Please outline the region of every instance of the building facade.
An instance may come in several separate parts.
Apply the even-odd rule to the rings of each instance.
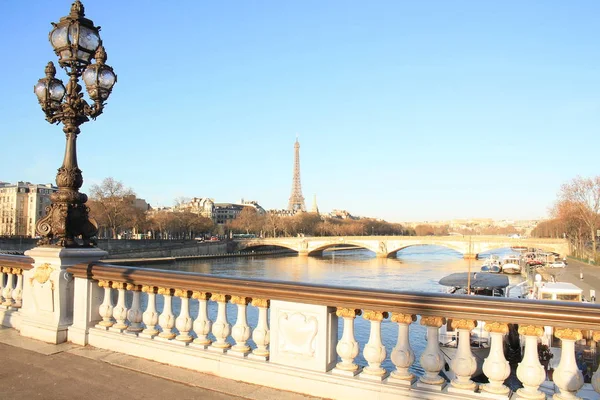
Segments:
[[[51,184],[33,184],[29,182],[18,182],[14,184],[4,182],[0,182],[0,236],[11,236],[36,237],[35,229],[37,222],[46,215],[46,207],[51,204],[50,195],[59,189]]]

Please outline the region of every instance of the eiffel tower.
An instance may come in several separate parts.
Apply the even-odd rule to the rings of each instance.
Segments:
[[[305,212],[306,210],[304,198],[302,195],[301,185],[300,170],[300,158],[299,153],[300,145],[297,138],[294,146],[295,152],[294,163],[293,182],[291,194],[288,205],[288,210],[297,212],[300,211]]]

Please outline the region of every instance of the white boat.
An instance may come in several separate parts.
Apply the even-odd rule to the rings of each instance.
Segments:
[[[500,273],[501,271],[500,260],[498,256],[496,255],[490,255],[490,257],[486,259],[485,260],[481,268],[482,273],[483,272],[496,273]]]
[[[502,273],[507,274],[519,274],[521,271],[520,261],[520,257],[516,255],[509,255],[504,258],[501,265]]]

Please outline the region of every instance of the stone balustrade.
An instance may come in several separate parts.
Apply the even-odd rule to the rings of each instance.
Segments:
[[[33,260],[28,257],[20,256],[0,255],[0,320],[4,326],[19,328],[20,324],[20,310],[23,304],[23,289],[24,285],[23,272],[31,269]]]
[[[93,346],[243,381],[329,398],[484,399],[575,399],[580,398],[584,380],[576,359],[576,345],[585,337],[594,348],[600,337],[600,307],[590,304],[423,293],[344,288],[225,277],[94,263],[68,266],[60,279],[67,281],[65,292],[71,291],[72,322],[68,327],[68,340],[77,344]],[[0,261],[0,311],[4,312],[3,325],[18,328],[20,304],[40,303],[40,296],[55,293],[54,280],[48,278],[53,268],[39,261],[33,271],[28,257],[1,256]],[[517,324],[524,348],[516,373],[523,387],[514,392],[504,384],[511,369],[504,355],[503,346],[510,324]],[[547,331],[552,326],[556,342],[563,348],[553,373],[553,385],[546,385],[546,371],[538,358],[538,344]],[[478,366],[470,344],[474,329],[488,333],[489,353]],[[440,344],[440,329],[452,329],[458,345],[450,354]],[[600,372],[595,371],[588,389],[600,393]],[[476,370],[484,374],[488,382],[483,384],[473,377]],[[369,335],[359,338],[355,334],[357,324]],[[415,343],[416,336],[427,339],[424,345]],[[28,334],[35,337],[35,329],[30,326]],[[42,303],[41,312],[49,311]]]
[[[72,341],[217,374],[225,377],[333,398],[360,398],[378,393],[405,396],[400,398],[503,398],[544,399],[547,394],[540,389],[547,377],[538,357],[538,343],[544,332],[544,326],[553,326],[556,338],[562,342],[563,354],[554,372],[555,399],[574,399],[583,385],[583,379],[575,361],[575,342],[582,339],[584,333],[597,332],[595,339],[600,339],[600,306],[565,302],[547,302],[500,298],[355,289],[229,278],[198,274],[118,266],[97,263],[76,265],[67,269],[75,277],[75,299],[83,297],[96,301],[83,309],[77,306],[86,302],[75,301],[73,332],[85,331],[85,335],[68,336]],[[510,324],[517,324],[524,343],[523,358],[515,372],[524,387],[514,393],[504,383],[511,370],[504,356],[503,343]],[[489,354],[483,362],[483,372],[490,383],[480,384],[472,380],[478,364],[469,345],[471,332],[480,324],[489,335]],[[440,351],[439,328],[448,323],[455,330],[458,344],[450,360]],[[424,373],[419,377],[413,373],[417,356],[411,345],[412,326],[427,330],[427,342],[418,359]],[[382,339],[382,323],[387,321],[395,326],[395,347],[388,353]],[[357,317],[370,326],[368,340],[360,344],[355,335],[355,324]],[[598,391],[600,379],[597,371],[593,378],[594,386]]]

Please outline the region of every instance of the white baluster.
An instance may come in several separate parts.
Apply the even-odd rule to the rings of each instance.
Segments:
[[[191,292],[187,290],[179,289],[175,290],[175,296],[182,298],[181,299],[181,305],[180,312],[178,316],[175,321],[175,326],[179,332],[179,335],[176,336],[176,340],[184,343],[188,343],[192,341],[193,337],[188,333],[192,330],[193,322],[189,312],[189,300]]]
[[[363,355],[368,364],[363,370],[361,377],[369,379],[382,380],[386,378],[388,374],[386,370],[381,367],[381,363],[385,360],[387,354],[381,340],[381,322],[383,319],[388,317],[388,313],[379,311],[369,310],[365,310],[363,316],[364,319],[370,321],[370,329],[369,342],[364,346]]]
[[[250,338],[251,332],[250,328],[247,322],[247,306],[250,300],[251,299],[243,296],[231,296],[231,303],[237,305],[237,316],[236,321],[232,329],[232,336],[236,343],[231,349],[230,354],[244,356],[250,353],[250,348],[246,342]]]
[[[111,294],[111,282],[104,280],[100,280],[97,286],[104,288],[104,295],[103,302],[99,308],[99,313],[103,320],[99,322],[98,325],[106,328],[111,327],[114,323],[112,318],[113,312],[113,306]]]
[[[12,268],[12,273],[17,277],[17,281],[14,289],[12,293],[12,297],[14,301],[12,308],[19,308],[22,306],[23,284],[22,270],[18,268]]]
[[[249,357],[266,361],[269,357],[269,353],[268,346],[270,342],[270,332],[268,322],[268,316],[269,300],[267,299],[254,298],[252,301],[252,305],[258,308],[259,313],[257,325],[252,334],[252,337],[257,346]]]
[[[420,324],[427,327],[427,344],[425,349],[420,358],[420,363],[425,372],[419,379],[416,386],[441,390],[445,385],[445,380],[439,374],[445,364],[444,356],[439,347],[439,329],[445,322],[445,318],[438,316],[421,316]]]
[[[163,295],[164,303],[163,310],[159,317],[158,323],[162,330],[158,337],[170,340],[175,338],[176,334],[172,330],[175,325],[175,317],[172,310],[172,300],[173,290],[169,288],[161,287],[158,290],[158,294]]]
[[[411,373],[409,371],[409,367],[415,362],[415,355],[410,345],[409,336],[409,327],[412,322],[416,321],[416,315],[411,314],[393,313],[391,319],[392,322],[396,322],[398,325],[398,334],[397,343],[391,354],[391,360],[396,367],[396,370],[391,373],[390,380],[396,383],[400,383],[410,385],[416,381],[416,377]]]
[[[218,305],[217,318],[212,327],[212,332],[216,340],[210,347],[211,350],[221,352],[225,352],[231,345],[225,341],[231,332],[231,327],[227,320],[227,312],[226,308],[227,302],[230,299],[230,295],[220,294],[212,294],[211,301],[216,301]]]
[[[555,330],[555,336],[560,339],[562,344],[561,357],[559,364],[554,370],[553,377],[553,381],[560,391],[552,397],[556,400],[570,400],[581,399],[575,395],[583,386],[584,382],[583,375],[577,365],[575,355],[575,342],[582,339],[582,330],[576,329],[563,328]]]
[[[457,376],[451,382],[452,387],[457,389],[473,391],[476,389],[477,385],[470,379],[477,369],[477,362],[471,351],[470,342],[470,336],[471,332],[477,325],[477,321],[471,320],[453,320],[451,323],[452,328],[458,330],[458,344],[456,353],[454,357],[450,362],[451,371]]]
[[[198,315],[196,319],[193,323],[193,329],[197,336],[193,343],[205,347],[211,344],[211,340],[206,337],[210,332],[212,323],[208,317],[207,308],[207,300],[211,297],[210,293],[194,291],[192,297],[199,301],[199,308]]]
[[[143,321],[146,328],[142,332],[143,336],[149,337],[151,338],[157,335],[160,332],[155,328],[158,323],[158,319],[159,315],[156,309],[156,296],[157,288],[152,286],[143,286],[142,289],[143,292],[147,293],[147,305],[146,309],[143,314]]]
[[[343,318],[343,331],[342,338],[337,342],[336,351],[341,360],[331,372],[335,374],[353,376],[361,372],[361,368],[353,362],[359,352],[359,348],[358,343],[355,339],[354,330],[354,322],[357,315],[361,315],[362,311],[360,309],[344,308],[337,308],[336,315]]]
[[[12,298],[12,294],[14,286],[14,276],[11,271],[11,268],[5,267],[7,274],[7,281],[6,285],[3,289],[2,294],[4,301],[2,304],[3,306],[8,307],[12,306],[13,299]]]
[[[517,376],[523,385],[523,387],[517,391],[518,398],[523,399],[537,399],[541,400],[546,398],[545,394],[537,389],[543,383],[546,378],[546,374],[539,360],[538,353],[538,338],[543,335],[544,331],[542,326],[519,326],[519,334],[525,335],[525,347],[523,359],[518,365],[517,370]]]
[[[482,390],[489,393],[503,395],[508,395],[510,389],[502,383],[510,376],[510,367],[509,363],[505,358],[503,348],[503,342],[505,334],[509,331],[507,323],[495,322],[489,321],[485,323],[484,329],[491,334],[491,343],[490,352],[483,364],[482,370],[490,382],[481,386]]]
[[[118,294],[117,304],[113,308],[113,318],[117,321],[111,328],[122,332],[123,330],[127,329],[127,324],[126,322],[128,309],[126,308],[125,299],[125,288],[126,284],[122,282],[113,282],[112,287],[117,290]]]
[[[594,373],[591,382],[594,389],[597,393],[600,393],[600,364],[597,369]],[[593,333],[593,341],[594,341],[593,345],[597,347],[597,344],[600,340],[600,331],[597,331]]]
[[[0,303],[3,303],[4,301],[3,295],[2,294],[4,290],[5,284],[5,278],[8,270],[9,272],[10,268],[6,267],[0,267]]]
[[[126,289],[133,292],[132,303],[131,307],[127,313],[127,318],[130,324],[127,329],[128,332],[136,333],[142,331],[143,329],[141,322],[142,322],[143,316],[140,305],[140,296],[141,286],[132,284],[127,284]]]

